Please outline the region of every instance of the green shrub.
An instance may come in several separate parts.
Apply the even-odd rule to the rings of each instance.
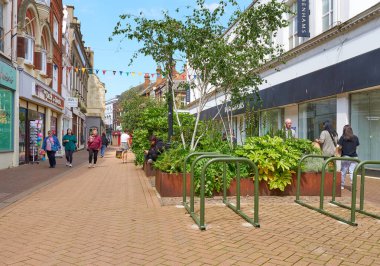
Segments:
[[[287,185],[291,184],[292,174],[296,172],[299,160],[305,154],[313,153],[317,152],[309,140],[291,138],[285,140],[277,136],[271,137],[267,135],[267,136],[247,138],[245,146],[239,147],[235,152],[238,156],[246,157],[254,162],[258,166],[259,172],[259,180],[267,181],[270,189],[279,189],[283,192]]]

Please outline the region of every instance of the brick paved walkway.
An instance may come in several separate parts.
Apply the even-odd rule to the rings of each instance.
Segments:
[[[380,265],[380,221],[361,215],[357,215],[358,227],[349,226],[293,203],[294,197],[262,197],[260,204],[260,229],[246,226],[244,221],[230,210],[220,204],[209,204],[206,208],[206,221],[209,227],[207,231],[199,231],[184,209],[173,206],[161,206],[156,194],[141,170],[136,168],[130,158],[128,164],[121,164],[110,151],[95,169],[89,169],[84,165],[65,175],[61,178],[0,211],[0,265],[172,265]],[[368,208],[379,213],[380,207],[369,203]],[[328,206],[331,209],[335,208],[349,216],[347,211]],[[253,206],[248,204],[243,207],[248,210]]]

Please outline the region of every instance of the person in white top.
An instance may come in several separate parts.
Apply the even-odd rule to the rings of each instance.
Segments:
[[[126,163],[127,161],[127,153],[130,147],[129,146],[129,142],[130,136],[127,129],[126,130],[125,128],[124,133],[121,134],[120,141],[121,143],[120,148],[121,148],[123,152],[122,153],[122,163]]]

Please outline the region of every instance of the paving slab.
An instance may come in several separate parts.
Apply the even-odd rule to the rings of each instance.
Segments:
[[[200,231],[183,208],[172,205],[161,205],[161,201],[141,169],[133,164],[133,155],[129,154],[128,163],[124,164],[114,157],[114,150],[109,150],[96,168],[88,168],[86,164],[78,166],[72,171],[62,174],[58,179],[0,210],[0,265],[171,265],[380,265],[380,221],[360,214],[357,217],[358,227],[352,227],[294,203],[294,197],[260,197],[260,229],[245,225],[245,221],[223,205],[210,202],[206,207],[206,219],[208,230]],[[252,211],[253,204],[248,200],[241,205],[246,212]],[[368,208],[375,212],[380,212],[380,206],[368,202]],[[348,215],[346,210],[338,210],[337,207],[327,206],[329,208]],[[305,199],[314,204],[318,199],[310,197]],[[342,201],[348,201],[349,197],[343,197]]]

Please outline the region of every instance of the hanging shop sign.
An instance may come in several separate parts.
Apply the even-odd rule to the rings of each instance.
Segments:
[[[65,106],[68,108],[74,107],[74,108],[78,107],[78,98],[72,97],[67,97],[66,100],[67,105]]]
[[[53,91],[50,91],[37,84],[35,86],[35,92],[33,95],[33,96],[45,101],[58,107],[62,109],[64,108],[64,99]]]
[[[297,5],[297,17],[298,23],[297,27],[298,37],[310,37],[309,26],[309,0],[298,0]]]
[[[13,90],[16,90],[16,72],[15,68],[12,67],[5,63],[1,61],[0,62],[0,84]]]

